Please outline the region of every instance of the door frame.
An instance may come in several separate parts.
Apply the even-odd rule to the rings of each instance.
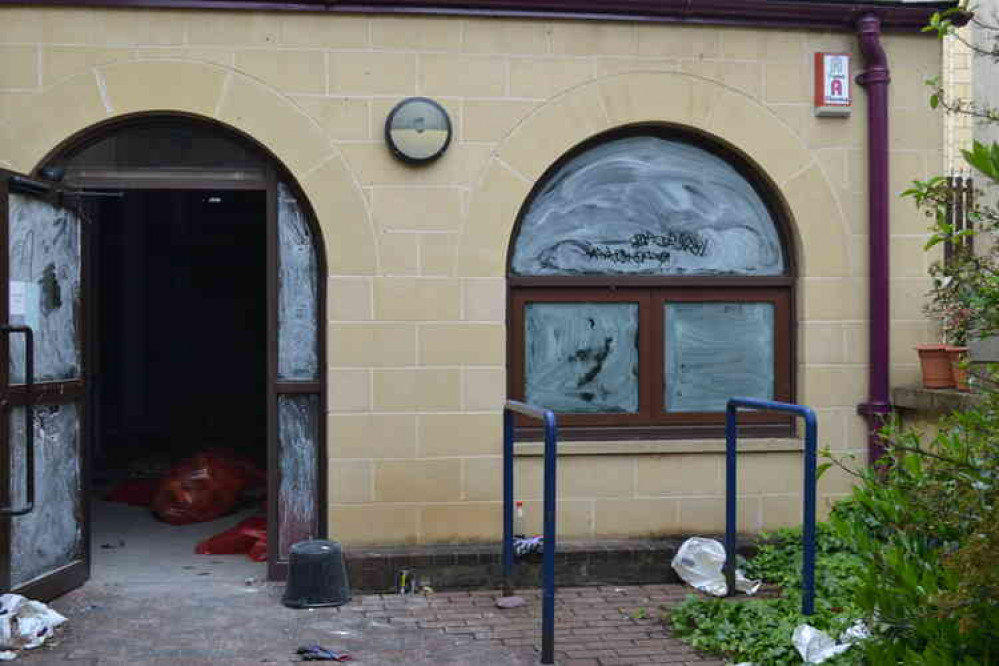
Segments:
[[[319,405],[316,462],[316,539],[328,536],[328,469],[327,434],[328,392],[327,369],[327,264],[324,240],[314,208],[297,179],[272,152],[251,136],[219,121],[194,114],[173,112],[141,112],[104,121],[79,132],[58,145],[43,158],[31,173],[37,179],[48,165],[60,163],[81,150],[109,136],[124,130],[165,123],[189,122],[216,131],[245,146],[258,156],[264,167],[259,179],[247,178],[243,170],[233,170],[239,177],[225,178],[226,172],[211,168],[185,169],[183,175],[173,176],[168,168],[147,170],[147,175],[159,173],[155,178],[137,177],[134,169],[90,174],[72,182],[83,189],[146,190],[261,190],[266,192],[267,258],[267,410],[267,479],[268,579],[283,580],[287,575],[287,560],[280,559],[278,549],[278,501],[281,477],[277,403],[280,395],[309,393],[319,395]],[[317,336],[318,382],[283,382],[278,380],[278,276],[279,272],[278,219],[278,182],[285,184],[296,198],[312,236],[317,265]],[[90,279],[80,280],[86,305],[84,329],[90,331],[96,322],[96,300]],[[92,439],[91,420],[86,418],[83,452],[88,494],[91,468]],[[89,235],[84,227],[83,271],[87,277],[92,251]],[[91,373],[92,356],[98,345],[91,343],[84,348],[86,373]],[[85,537],[89,557],[90,542],[89,509],[87,505]],[[7,286],[3,285],[1,314],[5,314]],[[91,386],[85,403],[90,409],[93,391]]]

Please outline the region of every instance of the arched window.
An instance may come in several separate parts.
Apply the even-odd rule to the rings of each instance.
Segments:
[[[726,400],[733,395],[785,400],[793,399],[792,273],[780,208],[768,185],[742,157],[703,137],[666,130],[632,129],[595,138],[564,157],[541,178],[521,212],[510,254],[510,395],[558,411],[570,437],[593,439],[715,436],[721,434]],[[754,414],[747,432],[763,435],[788,434],[788,421]]]

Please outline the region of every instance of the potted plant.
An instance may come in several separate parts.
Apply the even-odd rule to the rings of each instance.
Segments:
[[[930,269],[933,282],[928,301],[924,307],[926,313],[940,322],[944,343],[936,345],[922,345],[917,348],[920,358],[924,388],[956,388],[960,390],[968,390],[965,358],[968,350],[967,343],[969,329],[974,319],[974,311],[970,303],[973,298],[973,291],[967,283],[951,274],[951,270],[940,262],[936,262]]]
[[[938,177],[924,182],[916,182],[914,187],[906,192],[935,220],[926,249],[945,244],[949,250],[945,260],[935,260],[929,268],[932,284],[924,310],[927,315],[940,322],[944,344],[918,346],[925,387],[930,388],[956,387],[961,390],[968,390],[967,375],[968,340],[977,340],[999,334],[999,249],[995,245],[975,251],[970,239],[986,230],[990,238],[999,228],[999,211],[974,201],[968,208],[966,221],[949,222],[948,207],[953,193],[946,179]],[[992,151],[976,142],[973,151],[964,151],[967,161],[981,171],[984,160],[996,160],[996,169],[999,174],[999,150]],[[990,154],[982,158],[982,150]],[[991,179],[992,173],[982,172]]]

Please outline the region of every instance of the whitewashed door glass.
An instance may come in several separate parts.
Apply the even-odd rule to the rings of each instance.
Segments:
[[[279,294],[278,381],[318,381],[319,374],[318,353],[318,266],[313,237],[300,205],[287,186],[278,184]]]
[[[279,444],[281,449],[278,520],[279,524],[279,551],[284,558],[294,543],[316,537],[317,521],[316,502],[318,487],[317,445],[319,433],[319,395],[280,395],[278,401]]]
[[[71,211],[56,207],[46,201],[11,192],[9,199],[9,290],[10,325],[29,325],[34,332],[35,352],[35,382],[63,381],[80,378],[82,354],[79,335],[81,254],[79,217]],[[24,353],[24,335],[12,335],[10,345],[11,384],[17,384],[25,382]]]
[[[84,557],[79,416],[75,403],[34,406],[35,492],[35,505],[33,510],[25,515],[11,518],[11,584],[14,589],[80,560]],[[12,451],[11,496],[13,506],[20,507],[25,505],[25,489],[26,411],[24,407],[15,407],[9,411],[10,446]]]
[[[278,184],[278,382],[301,382],[318,383],[320,377],[318,340],[319,322],[319,267],[314,238],[300,203],[286,185]],[[278,559],[285,559],[292,544],[318,536],[318,491],[320,396],[316,394],[279,394],[277,408],[279,484],[278,519]]]

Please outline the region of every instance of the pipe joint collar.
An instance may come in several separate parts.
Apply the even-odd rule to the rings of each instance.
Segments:
[[[875,69],[863,72],[856,77],[856,82],[860,85],[866,87],[871,85],[880,84],[886,85],[891,82],[890,72],[886,69]]]

